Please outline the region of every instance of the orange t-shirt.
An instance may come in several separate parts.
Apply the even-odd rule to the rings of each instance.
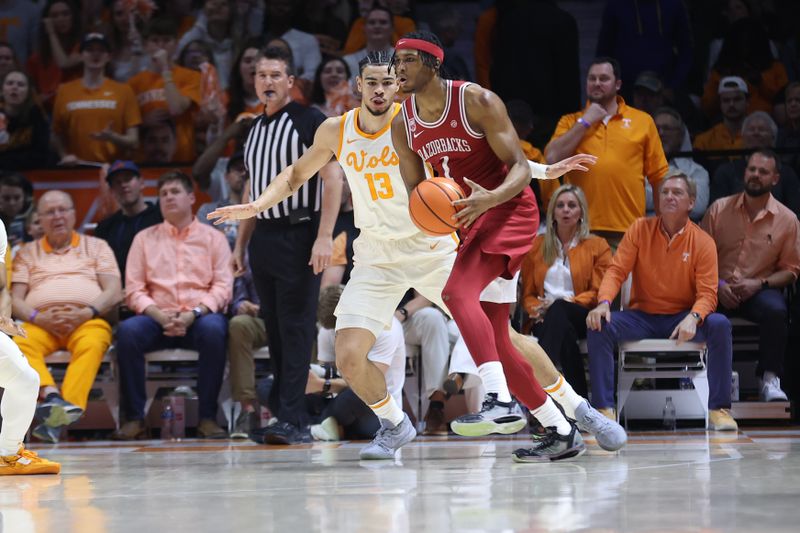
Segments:
[[[124,157],[122,149],[108,141],[95,140],[90,135],[106,128],[110,124],[115,133],[124,134],[129,128],[139,126],[142,121],[133,91],[125,84],[106,78],[98,88],[90,89],[83,85],[83,80],[79,79],[61,85],[56,95],[53,113],[53,131],[63,140],[65,150],[83,160],[102,162],[109,162]]]
[[[179,92],[190,99],[192,103],[181,115],[173,117],[176,127],[176,149],[174,157],[175,162],[190,162],[195,160],[195,133],[193,115],[202,101],[201,92],[201,77],[200,72],[175,65],[172,70],[173,80]],[[160,74],[149,71],[143,71],[131,78],[128,82],[134,92],[143,116],[158,109],[168,109],[165,92],[165,86],[163,78]]]
[[[743,143],[740,131],[735,136],[731,136],[730,131],[723,123],[719,123],[710,129],[697,135],[693,145],[696,150],[734,150],[743,148]]]
[[[366,47],[365,20],[363,17],[359,17],[353,23],[345,43],[344,48],[343,55],[351,54]],[[393,15],[393,24],[394,28],[392,38],[392,43],[396,43],[404,34],[415,31],[416,25],[413,19],[397,15]]]

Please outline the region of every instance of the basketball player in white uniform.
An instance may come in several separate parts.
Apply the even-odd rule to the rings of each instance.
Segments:
[[[361,106],[340,116],[327,119],[317,130],[313,145],[292,165],[283,170],[257,199],[250,203],[219,208],[207,216],[218,224],[228,220],[249,218],[287,198],[335,156],[344,170],[352,193],[355,223],[362,233],[354,243],[354,269],[336,310],[336,340],[335,347],[337,367],[351,388],[379,417],[382,427],[372,442],[360,451],[361,459],[393,459],[396,450],[416,437],[416,431],[401,407],[388,392],[384,375],[367,357],[378,335],[390,326],[397,306],[408,289],[413,288],[442,309],[447,310],[440,294],[450,274],[458,242],[456,236],[428,237],[413,224],[408,213],[408,195],[399,170],[399,161],[391,140],[391,120],[401,109],[392,100],[398,89],[394,73],[387,70],[392,56],[384,52],[371,52],[361,63],[357,83],[362,96]],[[508,433],[519,431],[526,423],[520,412],[511,422],[498,422],[496,432]]]
[[[18,335],[25,336],[25,331],[7,315],[10,303],[7,287],[5,259],[7,244],[7,236],[4,224],[0,220],[0,333],[0,388],[4,389],[0,410],[2,417],[2,428],[0,432],[0,475],[55,474],[60,473],[60,464],[39,457],[36,453],[25,449],[22,440],[34,416],[39,389],[39,376],[30,366],[19,348],[7,335]]]

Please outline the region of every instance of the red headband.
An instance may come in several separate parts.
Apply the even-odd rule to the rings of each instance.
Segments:
[[[411,39],[403,38],[398,41],[395,46],[395,50],[409,49],[427,52],[437,58],[441,62],[443,62],[444,56],[444,51],[438,46],[425,40],[417,39]]]

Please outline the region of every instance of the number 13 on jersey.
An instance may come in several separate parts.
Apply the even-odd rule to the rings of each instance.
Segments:
[[[380,172],[378,173],[365,173],[364,176],[369,187],[371,197],[373,201],[377,201],[379,199],[388,199],[393,198],[394,194],[389,174]]]

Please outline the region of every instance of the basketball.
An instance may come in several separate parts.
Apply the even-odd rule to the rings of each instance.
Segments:
[[[454,180],[441,177],[435,177],[420,182],[412,191],[409,200],[409,210],[410,216],[415,225],[424,233],[430,236],[443,236],[457,231],[458,227],[451,217],[459,210],[451,204],[452,201],[465,198],[465,194],[461,188]]]

